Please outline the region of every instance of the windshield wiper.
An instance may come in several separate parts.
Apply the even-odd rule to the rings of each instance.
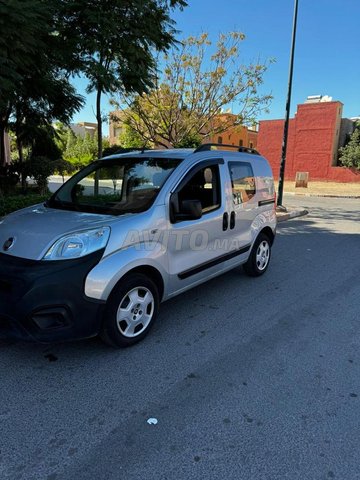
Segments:
[[[61,200],[56,197],[53,198],[49,200],[51,200],[52,201],[48,201],[47,204],[50,208],[61,208],[66,209],[79,211],[79,206],[76,204],[75,203],[62,200]]]

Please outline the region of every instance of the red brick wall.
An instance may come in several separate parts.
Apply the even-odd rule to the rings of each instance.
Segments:
[[[341,102],[322,102],[324,103],[304,104],[299,105],[295,118],[290,120],[285,176],[286,180],[295,180],[296,172],[309,172],[309,180],[319,180],[345,182],[360,182],[360,174],[346,168],[332,166],[337,150],[339,122],[341,118],[342,108]],[[276,178],[279,173],[284,121],[278,120],[260,121],[257,150],[269,160]]]

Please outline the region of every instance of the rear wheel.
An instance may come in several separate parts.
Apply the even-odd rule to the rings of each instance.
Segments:
[[[261,232],[255,241],[248,260],[243,266],[246,273],[250,276],[256,277],[262,275],[267,269],[270,261],[271,255],[271,243],[267,235]]]
[[[115,347],[124,347],[132,345],[143,339],[148,334],[156,319],[159,307],[159,295],[157,287],[150,278],[140,273],[134,273],[129,275],[120,281],[111,294],[106,306],[103,324],[100,336],[107,343]]]

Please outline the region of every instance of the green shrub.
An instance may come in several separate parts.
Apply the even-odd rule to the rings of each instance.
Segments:
[[[349,168],[354,168],[360,171],[360,122],[358,122],[355,129],[350,138],[348,143],[344,147],[340,148],[339,153],[340,153],[339,162],[342,165]]]
[[[4,196],[0,196],[0,217],[8,214],[12,212],[29,206],[44,202],[50,195],[30,194],[28,195],[20,195]]]
[[[46,157],[40,156],[38,157],[33,157],[27,164],[27,175],[32,176],[35,180],[41,194],[45,195],[47,191],[48,177],[54,173],[56,169],[56,162],[49,159]]]

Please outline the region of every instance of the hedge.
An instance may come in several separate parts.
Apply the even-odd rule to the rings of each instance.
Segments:
[[[4,196],[0,196],[0,217],[8,214],[12,212],[29,206],[44,202],[45,200],[49,198],[49,195],[44,196],[39,194],[30,194],[26,195],[20,195]]]

